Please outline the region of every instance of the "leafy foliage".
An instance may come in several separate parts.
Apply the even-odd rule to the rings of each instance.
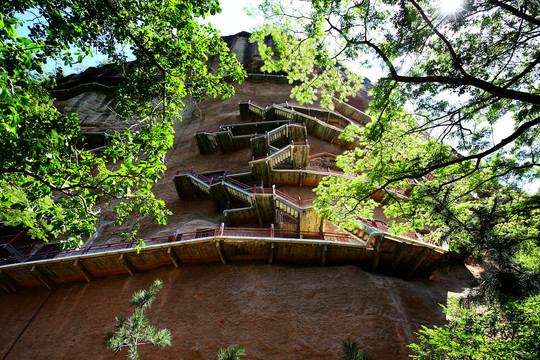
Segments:
[[[115,328],[117,329],[115,333],[111,333],[106,336],[104,340],[105,345],[116,353],[120,352],[124,347],[128,348],[127,358],[131,360],[139,359],[138,350],[138,345],[149,344],[158,346],[162,348],[171,345],[171,335],[168,329],[159,330],[149,324],[144,311],[149,308],[154,300],[157,293],[163,286],[163,282],[158,279],[152,284],[148,290],[141,290],[135,293],[130,304],[136,307],[133,315],[129,318],[117,317]]]
[[[239,345],[235,344],[227,348],[223,348],[219,350],[218,356],[218,360],[239,360],[240,356],[244,356],[245,354],[245,350],[239,347]]]
[[[329,56],[329,52],[326,47],[326,36],[319,23],[315,23],[306,25],[306,35],[300,38],[294,29],[294,24],[308,18],[302,15],[279,16],[281,10],[289,6],[291,4],[275,4],[267,3],[263,5],[268,13],[278,16],[274,22],[267,22],[262,30],[254,33],[249,41],[259,43],[259,49],[262,58],[266,62],[260,70],[270,72],[278,72],[282,71],[286,73],[290,83],[299,82],[292,90],[291,96],[296,98],[302,103],[312,103],[319,100],[323,106],[333,107],[332,99],[335,94],[341,99],[359,92],[363,87],[361,77],[338,64],[337,59]],[[275,49],[265,44],[264,38],[269,35],[273,37]]]
[[[529,297],[524,302],[508,302],[504,306],[493,304],[479,308],[469,308],[454,304],[444,311],[454,320],[444,327],[424,328],[420,331],[419,342],[409,346],[414,352],[413,359],[430,359],[533,359],[540,357],[540,297],[538,295]]]
[[[535,328],[535,320],[523,311],[529,305],[538,314],[535,295],[540,289],[540,197],[520,190],[524,185],[540,178],[540,89],[537,84],[540,72],[540,3],[522,0],[469,0],[453,13],[445,13],[437,1],[417,0],[358,1],[354,0],[316,0],[295,8],[288,2],[266,1],[261,7],[267,22],[253,39],[259,40],[268,35],[274,36],[279,54],[269,53],[265,47],[267,69],[274,71],[286,70],[292,62],[302,74],[291,73],[290,79],[308,79],[307,86],[296,87],[292,94],[301,102],[313,100],[320,93],[329,96],[336,90],[348,96],[356,90],[345,81],[354,78],[332,70],[338,62],[379,63],[386,73],[374,86],[369,111],[372,121],[364,128],[348,128],[344,136],[358,135],[362,142],[358,148],[347,152],[336,160],[346,173],[356,175],[355,180],[328,178],[319,185],[317,207],[328,219],[349,229],[361,226],[358,218],[373,218],[373,211],[379,205],[371,197],[383,192],[386,204],[383,210],[394,233],[426,228],[432,230],[429,239],[481,260],[490,271],[476,289],[472,309],[456,307],[453,311],[454,319],[446,328],[424,329],[421,348],[416,348],[426,359],[481,358],[495,357],[506,358],[535,358],[535,351],[520,353],[514,345],[527,342],[517,328],[520,320],[526,322],[525,332]],[[495,139],[494,128],[500,128],[506,121],[514,124],[499,141]],[[318,80],[326,71],[331,80],[328,87]],[[480,304],[488,304],[484,312],[478,313]],[[532,330],[532,342],[539,340]],[[337,83],[343,84],[344,90],[336,88]]]
[[[362,350],[358,349],[358,344],[356,340],[352,340],[352,341],[348,339],[343,341],[342,344],[344,355],[343,360],[371,360],[371,357],[364,353]]]
[[[148,216],[155,223],[164,224],[169,213],[163,201],[156,199],[151,191],[153,183],[158,180],[165,169],[165,153],[172,144],[174,120],[180,120],[178,113],[184,106],[182,99],[189,97],[199,100],[207,96],[231,96],[234,90],[224,78],[243,80],[244,71],[214,28],[198,23],[198,19],[220,11],[217,1],[162,1],[94,0],[69,1],[61,0],[19,0],[0,3],[0,189],[0,218],[11,225],[23,225],[33,237],[45,240],[66,234],[63,239],[67,246],[80,246],[83,236],[91,236],[99,218],[105,216],[102,211],[110,201],[118,226],[133,215]],[[85,148],[77,114],[62,114],[55,108],[45,86],[54,86],[54,77],[44,71],[46,61],[58,61],[66,65],[74,65],[93,52],[107,56],[109,64],[127,79],[114,90],[117,118],[126,119],[131,126],[124,131],[108,134],[110,142],[105,150],[98,152]],[[209,69],[208,56],[217,56],[221,62],[217,69]],[[136,238],[137,223],[126,233],[126,237]],[[17,30],[20,26],[28,27],[28,36],[18,36]],[[127,49],[137,58],[134,62],[126,63]]]
[[[373,121],[364,128],[348,128],[346,136],[358,135],[362,140],[360,146],[338,158],[338,163],[346,173],[357,175],[355,180],[329,178],[318,187],[318,208],[326,217],[345,228],[359,227],[359,217],[373,218],[373,210],[378,204],[371,199],[372,195],[383,192],[388,205],[383,208],[392,232],[399,233],[429,227],[431,240],[449,244],[453,250],[463,250],[480,258],[489,255],[499,271],[521,278],[528,276],[523,264],[536,262],[525,254],[534,253],[540,243],[539,198],[520,191],[522,184],[538,178],[540,90],[535,84],[540,72],[540,57],[530,49],[540,46],[539,6],[530,2],[486,1],[469,1],[453,16],[446,15],[432,1],[320,1],[294,9],[289,5],[267,1],[262,7],[268,21],[254,38],[258,40],[267,35],[275,36],[280,58],[265,57],[269,70],[287,70],[287,63],[301,62],[302,75],[314,85],[297,88],[293,93],[301,102],[314,97],[322,84],[315,80],[323,75],[312,71],[328,64],[351,60],[366,63],[377,57],[388,73],[375,84],[369,110]],[[514,119],[514,131],[498,143],[494,143],[492,129],[504,115]],[[327,74],[335,82],[353,79],[340,72]],[[319,91],[336,91],[333,84]],[[454,146],[463,156],[446,144]],[[293,72],[291,79],[300,77]]]

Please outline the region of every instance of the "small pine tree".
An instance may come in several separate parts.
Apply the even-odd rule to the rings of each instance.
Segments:
[[[244,356],[245,354],[245,349],[242,349],[236,344],[224,349],[220,349],[218,356],[218,360],[240,360],[240,356]]]
[[[371,360],[371,357],[363,352],[362,350],[358,349],[358,344],[356,340],[350,341],[352,340],[347,339],[342,342],[343,352],[344,350],[344,355],[343,360]]]
[[[106,346],[117,353],[121,351],[124,347],[128,348],[127,358],[130,360],[135,360],[139,359],[138,348],[139,345],[148,344],[156,345],[162,348],[171,345],[171,335],[168,329],[159,330],[149,324],[144,311],[149,308],[154,300],[157,293],[163,286],[163,282],[157,278],[148,290],[141,290],[136,292],[133,296],[130,302],[132,306],[135,306],[135,312],[130,318],[116,317],[116,332],[107,334],[104,340]]]

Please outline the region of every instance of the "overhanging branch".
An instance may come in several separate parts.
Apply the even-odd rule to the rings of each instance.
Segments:
[[[540,19],[537,19],[529,15],[524,12],[517,9],[504,2],[496,0],[489,0],[489,2],[502,8],[508,11],[514,15],[527,21],[538,26],[540,26]]]
[[[390,60],[386,55],[383,50],[374,43],[368,40],[360,41],[351,41],[351,43],[362,44],[366,45],[373,49],[381,58],[387,66],[390,72],[390,79],[405,83],[413,83],[417,84],[436,83],[460,86],[470,86],[475,87],[500,98],[507,98],[540,105],[540,96],[533,94],[509,89],[497,86],[492,83],[476,78],[470,75],[464,76],[459,78],[446,76],[407,76],[399,75],[397,71]]]
[[[426,167],[422,169],[418,169],[419,173],[413,174],[410,171],[405,175],[387,180],[379,189],[383,189],[395,182],[412,178],[421,178],[433,172],[433,171],[470,160],[476,160],[478,161],[487,156],[498,151],[515,140],[529,129],[540,124],[540,117],[523,124],[511,135],[500,142],[496,145],[480,153],[462,157],[456,158],[453,160],[439,164]]]

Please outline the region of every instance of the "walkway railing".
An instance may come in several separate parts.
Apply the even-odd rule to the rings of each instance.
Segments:
[[[272,224],[269,228],[242,228],[222,227],[199,230],[192,232],[178,233],[170,235],[150,238],[144,240],[145,246],[169,243],[183,242],[192,240],[216,237],[249,238],[281,238],[296,239],[300,241],[303,239],[313,239],[342,242],[366,244],[359,240],[356,236],[346,233],[301,231],[295,230],[275,229]],[[59,249],[57,243],[45,244],[39,251],[31,253],[18,249],[23,253],[22,257],[9,257],[0,258],[0,267],[4,265],[23,263],[73,256],[78,256],[88,254],[95,254],[133,248],[135,244],[135,241],[125,242],[120,242],[101,244],[94,243],[79,249],[71,249],[65,250]],[[365,219],[360,219],[365,226],[374,230],[379,230],[384,232],[388,232],[388,227],[379,222]],[[421,235],[410,232],[397,237],[405,238],[417,242],[433,245],[441,246],[430,241],[426,241]]]
[[[196,139],[203,135],[217,144],[213,150],[222,145],[222,151],[232,151],[232,148],[227,149],[223,148],[223,145],[218,141],[218,137],[227,135],[234,145],[234,149],[246,147],[255,139],[264,138],[267,145],[283,138],[288,138],[291,132],[290,127],[301,127],[305,128],[305,125],[301,124],[292,123],[288,120],[278,120],[275,121],[252,123],[221,125],[218,131],[211,132],[207,130],[203,131],[197,131],[195,134]],[[252,130],[250,134],[239,134],[236,128],[244,128],[243,131],[248,131],[251,126]],[[198,140],[197,144],[201,153],[205,152],[205,142],[201,144]],[[266,128],[274,126],[276,127],[266,131],[262,125],[267,125]],[[257,130],[257,127],[263,127],[261,134]]]
[[[272,151],[266,156],[257,157],[253,157],[250,163],[259,162],[263,162],[268,161],[272,169],[287,161],[292,162],[294,158],[295,154],[294,150],[296,146],[309,146],[308,141],[302,141],[298,142],[293,142],[285,147],[278,149],[272,146]]]
[[[246,111],[261,117],[266,121],[278,119],[285,119],[299,123],[305,124],[311,132],[316,124],[331,130],[335,134],[331,136],[334,141],[337,137],[337,135],[343,133],[343,127],[333,125],[326,120],[311,116],[303,112],[294,110],[294,107],[286,107],[274,104],[274,105],[264,108],[249,101],[240,101],[239,105],[242,118],[246,119],[249,117]],[[354,123],[345,117],[340,118],[341,120],[349,124],[353,124]],[[344,141],[343,144],[348,143],[353,146],[357,141],[351,142]]]
[[[276,195],[299,207],[301,208],[308,207],[312,207],[314,202],[317,199],[315,198],[304,200],[303,201],[300,197],[296,198],[293,197],[278,190],[274,188],[271,189],[273,189],[275,194]]]
[[[201,181],[207,184],[210,184],[211,180],[210,178],[203,175],[194,171],[195,170],[191,169],[190,170],[188,173],[188,174]]]
[[[269,228],[241,228],[223,227],[199,230],[194,232],[178,233],[170,235],[150,238],[144,240],[145,246],[169,243],[182,242],[199,239],[215,237],[250,238],[273,238],[304,239],[313,239],[353,243],[359,243],[359,239],[352,235],[344,233],[324,232],[315,232],[292,230],[275,229],[273,225]],[[0,258],[0,266],[5,265],[31,262],[66,257],[100,253],[133,248],[135,244],[134,240],[127,242],[120,242],[105,244],[96,244],[78,249],[73,249],[63,250],[58,248],[56,244],[45,244],[40,251],[32,254],[26,255],[19,259],[13,257],[9,258]]]
[[[256,195],[271,195],[275,196],[275,206],[281,210],[286,212],[290,215],[296,217],[303,211],[309,208],[313,208],[314,199],[303,200],[300,198],[296,198],[275,189],[275,186],[271,188],[266,188],[254,186],[250,186],[225,175],[213,178],[209,178],[203,175],[197,173],[192,169],[186,173],[177,172],[177,175],[187,175],[191,177],[195,180],[194,185],[198,186],[205,186],[205,188],[200,190],[211,196],[210,186],[214,184],[221,183],[228,186],[228,192],[233,196],[242,200],[251,205],[253,200],[249,196]]]
[[[423,242],[428,244],[441,246],[433,241],[425,239],[423,235],[416,232],[410,231],[406,233],[398,236],[412,240],[417,241]],[[389,227],[385,225],[380,222],[361,218],[362,224],[368,227],[383,231],[390,234]]]

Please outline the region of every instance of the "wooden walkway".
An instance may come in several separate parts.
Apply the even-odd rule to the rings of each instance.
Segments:
[[[346,103],[340,101],[334,97],[333,102],[335,111],[327,110],[322,110],[329,114],[326,117],[340,117],[340,116],[348,118],[360,124],[366,124],[372,121],[370,117],[362,111]],[[286,75],[264,74],[257,74],[247,73],[247,81],[258,83],[263,82],[267,82],[279,84],[285,84],[290,85],[289,80]],[[302,82],[296,81],[292,83],[298,85]],[[285,103],[284,107],[290,107],[291,105]],[[301,106],[294,106],[295,109],[303,107]],[[321,117],[325,118],[325,116]]]
[[[146,246],[139,252],[128,243],[102,244],[76,250],[50,250],[40,258],[29,256],[24,262],[14,258],[0,266],[0,288],[8,292],[14,292],[24,287],[47,286],[50,290],[59,284],[76,281],[91,281],[97,277],[123,273],[133,274],[161,266],[181,267],[183,263],[221,262],[225,264],[241,261],[261,261],[266,263],[324,265],[356,265],[368,270],[406,278],[414,276],[429,276],[444,257],[447,250],[437,245],[426,243],[406,237],[394,236],[366,222],[361,238],[366,238],[359,242],[358,237],[345,233],[294,231],[280,230],[272,228],[227,228],[223,226],[217,229],[210,229],[189,233],[177,234],[145,240]]]
[[[220,149],[223,153],[235,151],[244,148],[251,148],[254,156],[259,157],[276,151],[285,145],[294,142],[306,141],[307,137],[306,127],[298,124],[292,124],[287,120],[279,120],[275,121],[222,125],[219,130],[214,132],[204,131],[200,131],[195,134],[195,139],[198,147],[201,154],[208,154]]]
[[[278,190],[274,186],[267,188],[247,185],[231,176],[224,175],[211,178],[197,173],[192,170],[190,172],[176,175],[173,179],[180,198],[191,197],[195,196],[198,191],[208,195],[212,198],[217,209],[223,211],[228,224],[239,224],[252,222],[271,223],[275,222],[276,211],[282,212],[292,218],[299,220],[299,226],[301,231],[317,231],[321,226],[322,219],[314,210],[313,199],[307,200],[296,199]],[[244,205],[231,209],[229,205],[233,197]]]
[[[255,222],[262,224],[276,222],[277,209],[298,221],[300,230],[311,231],[317,231],[323,221],[313,207],[313,199],[307,200],[296,199],[275,189],[274,184],[295,184],[301,186],[316,186],[325,176],[354,177],[340,172],[319,169],[301,168],[282,169],[273,167],[284,162],[282,155],[288,155],[297,159],[288,147],[283,153],[275,153],[273,158],[264,158],[250,162],[252,173],[245,173],[228,175],[224,174],[211,177],[199,174],[192,169],[183,173],[179,172],[172,178],[178,195],[181,199],[186,198],[196,197],[198,193],[203,193],[211,197],[217,209],[223,211],[228,225]],[[381,202],[384,194],[380,191],[371,196],[375,200]],[[230,205],[235,199],[240,201],[242,205],[230,210]],[[395,190],[394,195],[405,201],[407,197]],[[261,182],[269,187],[253,185]]]
[[[323,140],[340,145],[347,149],[351,149],[357,146],[358,140],[353,141],[349,141],[339,138],[343,132],[343,128],[348,125],[355,123],[340,115],[331,118],[326,110],[320,110],[317,112],[308,108],[290,107],[290,108],[278,105],[273,105],[266,108],[261,107],[249,101],[240,101],[239,105],[241,117],[243,121],[250,121],[253,115],[266,121],[283,120],[288,120],[294,123],[302,124],[306,127],[307,132]],[[320,116],[324,113],[323,120],[313,116],[309,115],[311,112]]]
[[[307,139],[307,132],[314,133],[323,139],[331,141],[342,141],[342,145],[353,146],[354,144],[337,138],[344,132],[339,126],[344,127],[353,122],[336,113],[331,118],[328,112],[307,108],[294,109],[276,105],[266,108],[260,107],[250,102],[239,102],[242,119],[247,120],[253,115],[263,118],[264,122],[250,122],[239,124],[222,125],[217,132],[197,132],[195,138],[201,153],[208,153],[220,148],[224,152],[250,146],[254,155],[249,163],[250,173],[230,175],[222,174],[205,176],[192,171],[182,173],[178,171],[173,180],[179,198],[194,197],[200,192],[211,197],[217,209],[223,211],[227,225],[251,223],[278,223],[280,229],[284,225],[277,220],[286,216],[293,220],[286,227],[304,231],[317,231],[324,226],[324,221],[314,209],[312,201],[307,206],[271,187],[275,184],[290,184],[317,186],[323,178],[330,175],[334,176],[354,178],[355,176],[328,170],[308,168],[310,147]],[[377,201],[383,202],[383,192],[378,192],[372,196]],[[333,121],[337,124],[329,124],[311,115],[326,116],[326,121]],[[394,191],[394,195],[404,200],[408,199],[398,191]],[[250,185],[261,182],[260,187]]]

